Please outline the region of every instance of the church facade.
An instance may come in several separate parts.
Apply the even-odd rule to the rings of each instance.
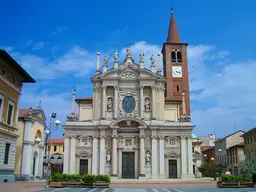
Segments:
[[[144,63],[144,54],[140,53],[138,62],[134,61],[130,47],[127,47],[125,59],[119,58],[117,50],[113,55],[114,61],[114,67],[108,70],[108,58],[104,57],[103,68],[101,72],[100,67],[100,53],[97,54],[96,73],[91,79],[93,86],[93,96],[79,99],[75,99],[75,92],[73,92],[72,103],[72,113],[67,118],[66,124],[63,126],[65,130],[64,149],[64,164],[63,173],[90,174],[107,174],[116,179],[127,178],[142,179],[149,178],[153,179],[182,178],[194,178],[193,169],[192,140],[191,135],[194,127],[191,122],[190,115],[189,86],[188,79],[187,48],[187,44],[180,41],[178,30],[175,21],[174,16],[172,13],[169,29],[167,41],[163,46],[162,53],[163,61],[162,61],[160,52],[155,59],[154,55],[150,57],[151,64],[150,69],[145,68]],[[78,105],[78,114],[75,114],[75,101]]]

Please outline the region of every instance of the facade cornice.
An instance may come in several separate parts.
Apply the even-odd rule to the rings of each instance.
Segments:
[[[12,132],[0,127],[0,133],[2,133],[6,135],[10,136],[14,138],[18,138],[19,136],[19,135],[13,132]],[[10,126],[9,125],[9,127],[10,127]]]

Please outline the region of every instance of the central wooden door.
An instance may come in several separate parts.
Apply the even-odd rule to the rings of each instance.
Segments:
[[[88,159],[80,159],[80,175],[83,175],[88,173]]]
[[[135,153],[133,152],[123,152],[122,155],[122,178],[135,178]]]
[[[169,178],[177,178],[177,160],[169,160]]]

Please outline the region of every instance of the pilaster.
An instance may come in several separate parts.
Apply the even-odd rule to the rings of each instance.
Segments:
[[[92,174],[97,174],[97,167],[98,161],[97,154],[98,142],[98,138],[94,136],[93,139],[93,144],[92,159]]]
[[[155,87],[153,86],[151,86],[152,96],[152,104],[151,102],[152,108],[152,119],[155,120],[156,118],[156,102],[155,91]]]
[[[100,142],[100,174],[105,174],[105,130],[103,134],[103,131],[101,131]]]
[[[187,146],[188,162],[188,171],[189,177],[190,177],[194,178],[193,169],[193,161],[192,146],[192,140],[189,136],[187,139]]]
[[[44,145],[42,144],[40,145],[39,146],[39,151],[38,160],[39,158],[38,165],[38,172],[37,176],[40,180],[42,177],[42,173],[43,161],[44,149]]]
[[[112,178],[116,178],[118,177],[117,172],[117,136],[118,135],[114,134],[112,136],[112,163],[111,161],[112,167],[112,172],[111,176]]]
[[[163,136],[159,136],[159,167],[160,165],[159,170],[159,178],[165,178],[165,166],[164,151],[164,138]]]
[[[75,148],[76,140],[76,136],[71,136],[70,149],[70,172],[71,174],[75,174],[76,173],[75,168],[75,164],[76,166],[75,161]]]
[[[145,149],[144,144],[145,136],[143,135],[138,136],[140,137],[140,170],[139,179],[145,179]]]
[[[141,85],[140,88],[140,115],[141,119],[145,118],[143,117],[144,115],[144,95],[143,90],[144,92],[144,86]]]
[[[64,143],[64,158],[63,173],[70,173],[70,153],[69,155],[70,149],[70,136],[66,135],[65,134]]]
[[[102,119],[105,119],[106,111],[106,87],[104,84],[102,87],[102,108],[101,115],[102,113],[101,117],[102,115]]]
[[[117,119],[118,109],[118,86],[114,86],[114,119]]]
[[[187,167],[187,148],[186,141],[186,137],[181,137],[181,178],[187,178],[187,172],[188,174]]]
[[[151,178],[154,179],[158,177],[157,174],[157,164],[158,166],[157,159],[157,139],[155,135],[153,135],[152,137],[151,135],[152,143],[152,149],[151,158],[152,162],[151,163],[152,167],[152,171]]]

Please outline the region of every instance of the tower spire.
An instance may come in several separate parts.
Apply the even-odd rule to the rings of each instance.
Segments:
[[[181,43],[181,42],[178,30],[175,19],[174,15],[174,11],[173,4],[171,4],[171,15],[169,27],[167,41],[169,43]]]

